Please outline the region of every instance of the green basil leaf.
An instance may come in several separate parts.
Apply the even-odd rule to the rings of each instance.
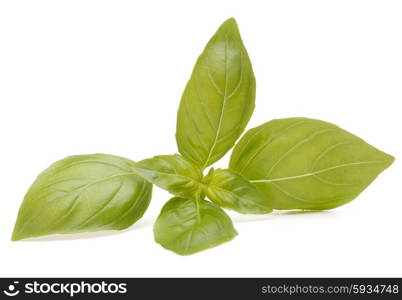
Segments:
[[[212,171],[206,176],[205,183],[207,185],[206,192],[207,197],[219,206],[245,214],[265,214],[271,212],[272,210],[266,197],[259,192],[257,188],[242,176],[231,170],[227,169],[220,169],[214,170]]]
[[[169,200],[164,206],[154,225],[154,235],[155,241],[167,249],[181,255],[189,255],[218,245],[230,240],[235,237],[237,233],[233,226],[232,222],[228,215],[220,208],[208,201],[199,199],[199,200],[188,199],[175,197]]]
[[[318,120],[303,118],[289,118],[270,121],[247,132],[235,147],[230,160],[230,168],[241,174],[256,186],[269,200],[273,209],[331,209],[349,202],[359,195],[381,172],[392,164],[394,158],[368,144],[358,137],[332,124]]]
[[[16,240],[53,234],[60,234],[108,230],[121,230],[130,226],[142,216],[147,208],[151,199],[152,185],[134,173],[133,168],[133,162],[125,158],[103,154],[70,156],[53,164],[39,175],[28,191],[20,208],[13,234],[12,239]]]
[[[221,158],[234,144],[243,131],[251,116],[255,105],[255,80],[250,60],[244,46],[235,19],[230,19],[223,23],[208,43],[197,61],[190,79],[187,84],[183,94],[178,112],[177,121],[176,138],[179,151],[183,156],[205,168]]]
[[[134,168],[137,173],[145,179],[177,196],[191,196],[200,190],[200,185],[203,175],[198,166],[192,164],[180,155],[174,154],[176,155],[162,155],[140,161],[136,163]]]

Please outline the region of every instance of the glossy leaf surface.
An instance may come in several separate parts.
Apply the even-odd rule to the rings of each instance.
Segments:
[[[169,200],[164,206],[154,225],[154,237],[156,242],[160,244],[165,248],[181,255],[189,255],[218,245],[230,240],[237,235],[237,233],[229,217],[222,209],[210,202],[205,200],[198,200],[198,205],[195,200],[175,197]]]
[[[265,214],[271,212],[272,210],[266,197],[252,184],[242,176],[231,170],[227,169],[216,169],[207,176],[207,187],[206,194],[208,198],[221,207],[222,207],[246,214]]]
[[[135,164],[135,171],[140,175],[149,181],[175,195],[182,196],[194,195],[200,188],[200,184],[203,175],[199,167],[191,163],[181,156],[182,155],[162,155],[140,161]]]
[[[330,209],[344,204],[354,199],[376,178],[378,174],[392,164],[394,158],[368,144],[363,140],[331,123],[305,118],[288,118],[270,121],[247,132],[235,147],[231,157],[230,167],[252,182],[269,200],[274,209]]]
[[[211,39],[198,59],[182,96],[177,118],[177,125],[176,136],[179,152],[188,159],[198,164],[204,169],[222,157],[234,144],[243,131],[251,116],[255,105],[255,80],[251,64],[246,50],[244,46],[235,19],[230,19],[223,23]]]
[[[102,154],[70,156],[53,164],[39,175],[28,191],[20,208],[12,239],[16,240],[53,234],[60,234],[107,230],[120,230],[129,227],[143,215],[150,202],[152,190],[152,185],[134,173],[133,168],[133,162],[125,158]]]

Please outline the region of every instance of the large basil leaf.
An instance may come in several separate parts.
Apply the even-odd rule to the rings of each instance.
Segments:
[[[136,163],[134,168],[137,173],[149,181],[175,195],[182,196],[191,196],[200,190],[200,185],[203,175],[198,166],[192,164],[183,157],[176,154],[174,155],[162,155],[140,161]]]
[[[259,192],[257,188],[242,176],[231,170],[227,169],[219,169],[215,170],[211,169],[212,171],[206,176],[205,181],[207,186],[206,190],[206,194],[208,198],[218,205],[225,208],[231,209],[240,213],[249,214],[265,214],[272,211],[269,202],[266,197]]]
[[[175,197],[169,200],[164,206],[154,225],[154,235],[155,241],[167,249],[181,255],[189,255],[218,245],[230,240],[237,235],[229,216],[220,208],[208,201],[199,199],[195,200]]]
[[[127,228],[135,222],[143,215],[149,204],[152,191],[152,185],[134,173],[133,168],[133,162],[125,158],[102,154],[70,156],[53,164],[39,175],[28,191],[20,208],[13,234],[12,239],[16,240],[53,234],[59,234],[85,232],[103,230],[119,230]]]
[[[235,147],[231,157],[230,167],[252,182],[269,200],[274,209],[330,209],[344,204],[354,199],[376,178],[378,174],[392,164],[394,158],[368,144],[358,137],[332,124],[318,120],[303,118],[288,118],[271,121],[248,131]]]
[[[255,93],[255,80],[251,64],[246,50],[244,46],[235,19],[230,19],[223,23],[211,39],[198,59],[190,79],[187,84],[183,94],[178,112],[177,121],[176,139],[180,153],[188,159],[199,164],[204,169],[222,157],[234,144],[243,131],[251,116],[254,109]]]

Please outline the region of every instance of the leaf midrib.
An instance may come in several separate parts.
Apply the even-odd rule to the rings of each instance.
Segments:
[[[295,179],[312,176],[330,171],[335,169],[344,167],[357,165],[372,164],[383,163],[387,163],[387,161],[361,161],[363,162],[358,162],[343,164],[327,168],[312,172],[310,172],[298,175],[284,177],[268,179],[250,180],[249,181],[253,183],[266,183],[273,182],[290,180]]]
[[[216,184],[210,184],[211,188],[212,186],[216,189],[221,191],[225,193],[227,193],[231,195],[235,198],[236,198],[238,202],[241,202],[241,197],[232,191],[221,187]],[[265,207],[259,203],[258,202],[254,202],[253,204],[258,207],[264,210],[266,210],[266,207]],[[220,205],[221,207],[223,203],[220,203]]]
[[[174,176],[182,178],[193,181],[197,183],[201,183],[201,179],[202,178],[198,179],[188,176],[177,173],[172,173],[164,172],[152,169],[144,168],[136,166],[133,168],[135,169],[133,170],[138,169],[144,170],[150,172],[154,172],[162,175],[169,176]],[[133,173],[140,176],[142,176],[141,175],[137,173]]]
[[[206,160],[202,168],[204,169],[207,167],[213,151],[216,146],[219,134],[221,129],[224,111],[227,99],[227,86],[228,82],[227,78],[228,66],[227,56],[228,40],[227,33],[225,36],[225,85],[222,97],[223,97],[223,101],[222,105],[219,119],[218,126],[213,143],[211,147]]]

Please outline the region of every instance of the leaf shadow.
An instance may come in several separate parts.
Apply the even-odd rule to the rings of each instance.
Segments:
[[[289,211],[276,211],[272,214],[278,219],[288,219],[307,220],[307,219],[316,221],[317,222],[333,220],[338,220],[342,218],[342,213],[340,213],[339,209],[338,211],[330,210],[293,210]]]
[[[269,214],[261,215],[251,215],[246,214],[246,215],[237,214],[232,216],[233,223],[234,222],[240,223],[255,222],[275,219],[279,217],[306,216],[304,215],[330,216],[332,217],[336,215],[331,211],[321,210],[299,210],[281,211],[277,210]]]
[[[255,222],[267,220],[272,219],[272,213],[270,214],[259,215],[245,214],[244,215],[240,214],[232,215],[231,218],[234,223],[240,223]]]
[[[57,234],[40,237],[35,238],[31,238],[19,241],[20,242],[47,242],[75,240],[90,239],[100,238],[109,236],[113,236],[123,234],[132,231],[138,230],[142,228],[149,227],[153,222],[149,219],[142,219],[128,228],[123,230],[110,230],[91,232],[87,232],[67,234]]]
[[[282,216],[303,215],[312,214],[320,215],[329,214],[333,214],[333,212],[325,210],[292,210],[288,211],[275,211],[274,210],[273,215]]]

